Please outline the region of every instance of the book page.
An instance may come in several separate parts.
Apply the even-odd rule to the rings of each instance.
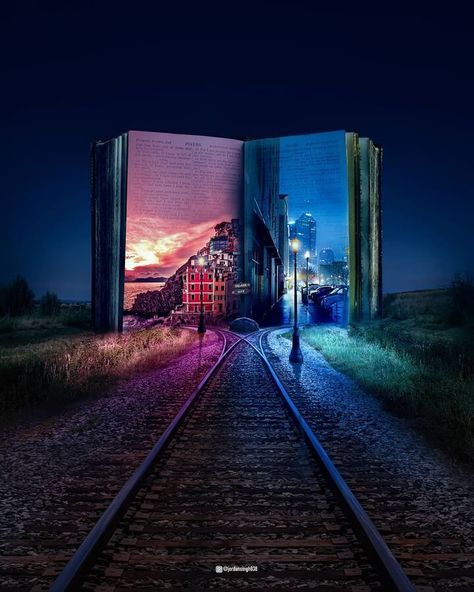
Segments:
[[[215,233],[215,227],[223,222],[230,223],[238,218],[241,196],[243,142],[237,140],[199,136],[149,132],[131,131],[129,135],[129,148],[127,194],[126,263],[125,309],[130,308],[138,291],[128,286],[127,282],[139,283],[141,279],[156,285],[144,287],[143,291],[158,288],[194,255],[205,250]]]
[[[349,232],[348,209],[349,202],[345,132],[339,131],[248,141],[245,146],[245,204],[243,249],[246,265],[244,275],[258,290],[249,310],[259,315],[265,306],[278,304],[282,311],[279,322],[291,323],[291,292],[296,284],[304,304],[305,323],[332,320],[344,322],[347,317],[347,298],[349,278]],[[337,290],[333,299],[337,306],[332,306],[330,312],[321,306],[318,299],[310,298],[311,294],[324,287],[327,293]],[[295,274],[293,253],[289,243],[294,240],[297,248]]]
[[[316,229],[314,243],[302,245],[304,251],[309,250],[315,263],[329,264],[329,260],[342,261],[347,262],[348,248],[348,204],[347,169],[345,151],[345,132],[329,132],[323,133],[284,137],[280,138],[280,192],[288,195],[289,224],[305,224],[305,216],[310,220],[308,213],[314,221]]]

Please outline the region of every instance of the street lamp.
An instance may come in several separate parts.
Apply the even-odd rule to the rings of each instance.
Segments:
[[[197,328],[198,333],[203,334],[206,332],[205,324],[204,319],[204,314],[203,291],[203,269],[205,260],[202,256],[198,258],[198,262],[201,268],[200,273],[200,315],[198,329]]]
[[[300,341],[298,325],[297,298],[297,294],[298,290],[297,285],[297,256],[300,246],[300,242],[298,239],[294,239],[290,242],[294,257],[294,321],[292,339],[292,349],[288,360],[293,363],[299,363],[303,362],[303,356],[300,347]]]

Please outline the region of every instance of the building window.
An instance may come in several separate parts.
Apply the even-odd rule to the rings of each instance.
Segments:
[[[191,299],[194,300],[195,299],[195,295],[193,294],[191,294]]]
[[[194,278],[194,274],[195,273],[191,274],[190,279],[192,280],[196,279]]]
[[[212,301],[212,294],[209,294],[209,301]]]
[[[213,291],[212,290],[212,284],[209,284],[209,290]]]
[[[193,284],[191,284],[191,290],[194,291],[195,289],[195,285]]]

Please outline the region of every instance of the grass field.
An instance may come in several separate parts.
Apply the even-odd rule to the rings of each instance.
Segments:
[[[308,344],[320,351],[334,367],[354,378],[363,388],[381,398],[392,412],[416,419],[418,425],[433,435],[458,456],[472,457],[474,450],[474,309],[471,290],[438,290],[388,295],[385,299],[385,318],[379,321],[353,326],[347,331],[329,326],[306,328],[302,337]],[[143,330],[128,334],[100,336],[90,331],[90,308],[86,305],[62,305],[59,314],[41,317],[38,312],[25,316],[0,318],[0,412],[15,410],[36,402],[55,400],[69,400],[97,390],[107,382],[138,369],[162,364],[185,351],[196,336],[186,331],[162,327]]]
[[[388,409],[397,414],[416,419],[417,425],[458,456],[472,460],[474,451],[474,327],[469,309],[461,318],[453,306],[451,294],[447,289],[391,295],[386,299],[385,318],[379,321],[353,326],[347,331],[328,326],[304,329],[303,340],[321,352],[334,367],[355,379],[363,388],[381,398]]]
[[[192,332],[162,327],[149,329],[121,335],[95,335],[89,328],[90,310],[67,307],[59,314],[51,317],[32,316],[3,319],[0,323],[0,412],[13,411],[34,403],[55,400],[71,400],[85,394],[91,394],[108,382],[138,369],[160,366],[186,350],[196,337]]]

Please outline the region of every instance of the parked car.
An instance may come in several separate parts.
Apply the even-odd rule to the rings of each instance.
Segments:
[[[314,283],[310,283],[308,286],[308,291],[310,298],[312,294],[313,293],[321,286],[318,284]]]
[[[342,322],[346,316],[348,288],[347,286],[337,286],[320,300],[320,305],[326,312],[331,314],[332,320],[338,322]]]
[[[311,299],[318,305],[320,304],[322,299],[334,289],[333,286],[320,286],[310,294]]]

